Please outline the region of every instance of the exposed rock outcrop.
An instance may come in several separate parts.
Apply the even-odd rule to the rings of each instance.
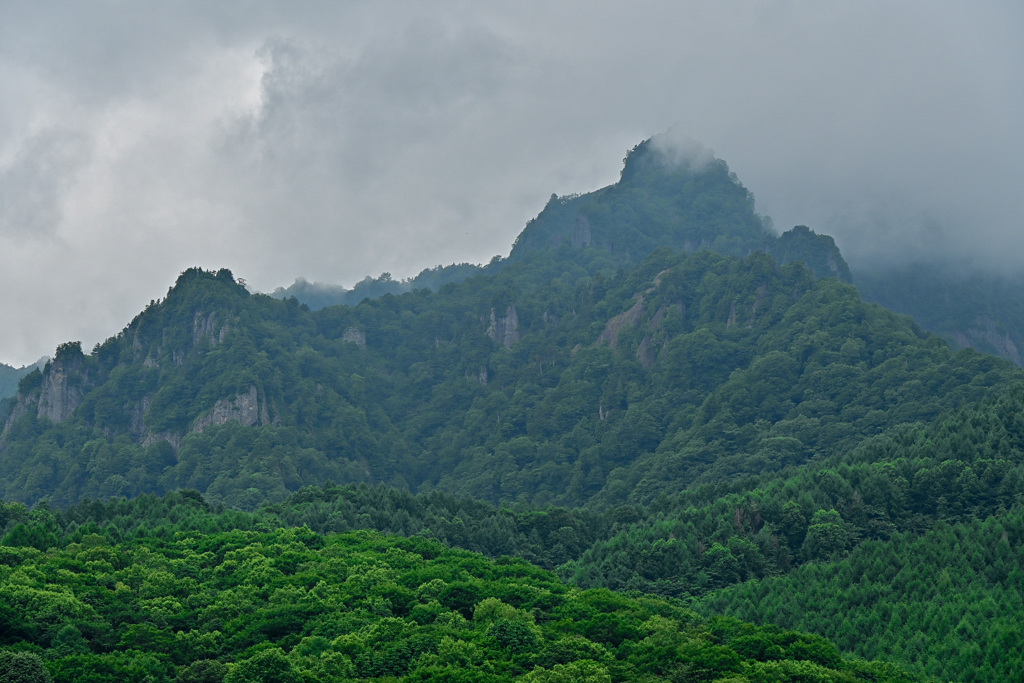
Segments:
[[[37,414],[40,418],[45,417],[56,423],[66,420],[82,402],[87,375],[82,372],[84,360],[79,347],[77,352],[58,352],[47,372],[44,373]]]
[[[352,325],[345,330],[342,336],[342,341],[354,343],[361,348],[366,349],[366,340],[365,331],[361,328]]]
[[[141,445],[147,447],[155,443],[166,441],[171,445],[176,455],[181,446],[182,436],[172,432],[164,432],[156,434],[149,434],[142,440]]]
[[[624,328],[635,326],[642,317],[644,300],[643,295],[637,293],[635,303],[630,309],[612,318],[606,325],[604,329],[598,338],[598,342],[606,342],[613,349],[617,347],[619,335]]]
[[[996,321],[987,316],[981,316],[974,320],[974,325],[966,330],[957,330],[949,333],[961,348],[969,347],[984,351],[993,351],[998,355],[1011,361],[1018,366],[1022,365],[1020,352],[1010,335],[1000,330]]]
[[[196,311],[193,320],[193,345],[198,346],[203,340],[207,341],[212,345],[216,345],[220,340],[217,328],[217,316],[215,312],[211,312],[204,317],[203,311]]]
[[[570,233],[570,243],[573,248],[583,248],[589,246],[592,240],[592,234],[589,220],[586,215],[581,213],[577,215]]]
[[[131,431],[136,437],[141,438],[147,434],[147,430],[145,422],[145,417],[151,405],[151,400],[149,396],[145,396],[139,401],[134,404],[130,412],[131,422]]]
[[[270,424],[270,419],[265,405],[259,401],[257,386],[251,385],[248,392],[238,394],[232,399],[223,398],[217,401],[210,413],[197,419],[192,431],[203,431],[211,425],[220,425],[234,420],[245,426],[252,426]]]
[[[4,426],[3,432],[5,433],[10,429],[12,425],[23,417],[29,414],[31,410],[35,409],[37,402],[37,396],[24,396],[19,392],[16,397],[14,404]]]
[[[518,342],[520,338],[518,316],[515,304],[508,306],[505,317],[497,318],[495,309],[491,308],[489,325],[486,332],[487,336],[493,340],[501,343],[507,348]]]

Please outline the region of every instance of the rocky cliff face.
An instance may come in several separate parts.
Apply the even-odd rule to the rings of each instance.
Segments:
[[[15,402],[8,416],[4,426],[3,433],[7,432],[13,424],[36,409],[38,402],[38,396],[26,396],[18,393],[16,397]]]
[[[219,399],[208,415],[198,418],[194,424],[193,431],[202,431],[212,425],[221,425],[231,421],[236,421],[245,426],[253,426],[269,424],[270,420],[266,405],[259,402],[257,386],[251,385],[248,392],[238,394],[232,399]]]
[[[970,347],[983,352],[990,352],[1007,359],[1019,366],[1022,366],[1022,359],[1018,348],[1009,334],[1000,330],[996,321],[987,316],[979,316],[971,327],[965,330],[956,330],[948,333],[960,348]]]
[[[489,325],[486,331],[487,336],[493,340],[503,344],[507,348],[519,341],[520,337],[518,316],[515,304],[511,304],[508,308],[504,317],[497,317],[495,309],[491,308],[490,315]]]
[[[83,386],[89,378],[82,373],[83,360],[80,354],[76,356],[66,354],[55,359],[51,364],[48,372],[44,373],[43,383],[38,405],[38,418],[46,417],[56,423],[61,422],[68,418],[81,403],[84,394]]]

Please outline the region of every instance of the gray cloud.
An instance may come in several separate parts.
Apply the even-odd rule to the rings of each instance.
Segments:
[[[0,171],[0,235],[9,239],[36,239],[50,236],[62,217],[62,203],[64,192],[88,156],[87,141],[83,135],[57,129],[47,129],[33,135],[16,152],[12,161]]]
[[[115,332],[188,266],[228,267],[263,292],[304,277],[347,285],[384,270],[402,278],[439,263],[485,261],[507,248],[550,195],[586,191],[616,181],[625,152],[642,139],[669,129],[726,159],[779,229],[802,223],[833,235],[854,263],[906,255],[949,254],[989,267],[1020,268],[1024,130],[1024,12],[1017,3],[749,2],[744,4],[644,2],[618,7],[581,3],[275,3],[31,3],[14,0],[0,5],[0,285],[6,295],[0,305],[0,362],[27,363],[70,338],[91,344]]]
[[[670,130],[664,133],[657,134],[651,138],[651,143],[654,149],[658,151],[664,163],[672,167],[686,168],[696,171],[703,169],[715,159],[714,152],[699,142],[674,130]]]

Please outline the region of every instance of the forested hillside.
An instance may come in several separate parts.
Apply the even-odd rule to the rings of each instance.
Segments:
[[[1024,665],[1008,643],[1020,635],[1024,473],[1024,371],[1006,360],[949,345],[908,318],[863,300],[831,238],[800,226],[777,237],[754,211],[753,198],[720,159],[668,156],[655,138],[630,151],[619,183],[585,195],[554,197],[518,239],[510,255],[482,267],[452,265],[397,284],[387,274],[344,293],[351,305],[314,305],[248,292],[228,270],[189,269],[118,334],[86,352],[77,341],[61,345],[48,365],[21,377],[0,437],[0,586],[0,666],[46,667],[56,680],[258,680],[269,670],[281,680],[406,677],[410,680],[915,680],[918,674],[958,680],[998,681]],[[840,653],[893,660],[913,672],[841,658]],[[814,632],[836,641],[785,632],[770,623]],[[717,613],[767,624],[752,628]]]
[[[134,495],[190,486],[230,504],[251,507],[321,481],[387,483],[418,490],[437,489],[488,500],[565,504],[646,502],[701,480],[775,469],[841,450],[896,423],[933,418],[943,410],[983,397],[990,388],[1020,375],[1010,364],[970,351],[954,352],[906,319],[860,301],[855,289],[831,279],[819,280],[799,263],[780,267],[765,254],[736,259],[706,251],[684,254],[658,250],[636,268],[594,275],[556,250],[536,252],[494,276],[481,276],[434,294],[424,291],[311,312],[296,303],[249,295],[227,272],[187,271],[162,302],[155,302],[121,333],[86,355],[73,343],[60,348],[47,371],[25,377],[5,431],[0,459],[0,493],[5,499],[70,504],[86,496]]]
[[[322,536],[305,528],[273,528],[248,514],[211,511],[194,491],[163,498],[78,506],[63,513],[0,504],[0,561],[0,644],[13,649],[0,650],[0,676],[10,676],[15,664],[25,680],[48,680],[43,665],[58,683],[119,680],[240,681],[446,680],[455,681],[774,681],[914,681],[920,679],[891,665],[842,658],[835,646],[822,638],[720,618],[702,619],[679,604],[659,598],[628,597],[601,590],[578,590],[520,559],[493,561],[422,538],[398,539],[367,533]]]
[[[968,681],[1012,681],[1024,667],[1019,647],[1024,599],[1024,387],[1019,384],[1004,395],[946,417],[929,426],[907,429],[869,442],[841,459],[805,476],[776,482],[727,501],[746,512],[761,505],[782,507],[782,516],[765,524],[781,542],[800,546],[798,557],[819,560],[785,574],[709,593],[699,604],[703,611],[810,630],[836,640],[846,651],[912,663],[941,678]]]
[[[0,363],[0,402],[5,399],[15,397],[18,384],[23,377],[37,367],[41,367],[45,362],[45,358],[35,364],[16,368]]]

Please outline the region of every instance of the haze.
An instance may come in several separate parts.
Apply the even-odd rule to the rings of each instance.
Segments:
[[[1018,3],[873,2],[507,3],[270,3],[37,3],[6,0],[0,14],[0,362],[30,363],[65,340],[82,340],[85,348],[115,333],[188,267],[227,268],[262,292],[298,278],[349,285],[384,270],[403,278],[440,263],[482,262],[502,253],[551,195],[593,190],[616,180],[627,149],[664,130],[697,141],[727,161],[780,231],[801,223],[834,236],[853,266],[894,259],[953,258],[986,269],[1022,269],[1024,169],[1024,7]]]

